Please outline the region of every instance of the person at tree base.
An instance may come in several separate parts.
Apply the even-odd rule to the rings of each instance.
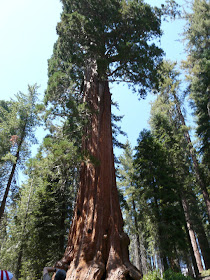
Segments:
[[[0,280],[16,280],[16,279],[11,272],[10,272],[6,270],[0,270]]]
[[[57,280],[65,280],[66,278],[66,271],[63,269],[58,269],[54,267],[44,267],[43,272],[43,280],[51,280],[51,278],[49,274],[51,272],[56,272],[55,277],[54,279]]]

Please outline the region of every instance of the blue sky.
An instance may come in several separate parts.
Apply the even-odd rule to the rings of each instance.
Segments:
[[[18,91],[27,92],[27,85],[37,83],[40,87],[39,91],[42,96],[47,84],[47,61],[52,54],[53,46],[57,38],[56,31],[56,25],[59,20],[61,11],[61,4],[59,0],[8,0],[6,1],[0,0],[0,37],[1,41],[0,48],[0,99],[10,100]],[[134,147],[140,131],[144,128],[148,128],[148,121],[150,109],[149,103],[154,98],[151,94],[144,100],[139,101],[137,96],[132,93],[126,86],[119,85],[111,86],[111,90],[113,94],[113,99],[119,103],[120,110],[119,114],[124,116],[121,126],[128,135],[129,140]],[[178,62],[185,57],[184,48],[183,43],[177,40],[181,38],[180,34],[183,30],[183,22],[179,20],[180,21],[164,23],[163,26],[164,34],[159,45],[166,51],[166,58]],[[152,4],[163,2],[158,0],[146,0]],[[179,0],[179,5],[183,4],[183,1]]]

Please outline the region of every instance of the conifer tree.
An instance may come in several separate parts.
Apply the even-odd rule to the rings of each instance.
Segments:
[[[181,82],[178,77],[179,76],[179,72],[175,70],[175,65],[169,62],[164,62],[161,70],[162,72],[162,78],[160,86],[160,94],[165,96],[165,102],[169,103],[169,102],[173,103],[174,109],[176,113],[178,120],[180,123],[183,134],[186,144],[188,150],[192,160],[192,163],[198,184],[203,195],[204,200],[206,207],[206,212],[210,221],[210,200],[208,191],[207,186],[207,181],[204,175],[203,169],[201,167],[198,161],[196,152],[190,137],[189,129],[186,124],[185,117],[182,111],[184,111],[181,100],[184,97],[185,93],[180,91],[180,86]]]
[[[135,86],[141,95],[145,95],[148,88],[157,88],[158,80],[158,66],[161,60],[162,51],[151,41],[160,36],[160,19],[161,11],[153,8],[141,1],[124,1],[120,0],[108,1],[75,1],[63,0],[63,11],[60,22],[57,27],[59,37],[55,45],[53,56],[49,62],[49,79],[46,100],[51,103],[51,109],[57,112],[65,110],[65,104],[70,112],[76,107],[69,106],[72,100],[75,105],[83,104],[83,118],[86,122],[83,127],[82,147],[83,157],[80,175],[80,186],[68,243],[63,259],[57,265],[69,265],[67,279],[81,278],[110,279],[139,279],[142,275],[130,264],[127,247],[129,240],[123,230],[123,222],[119,206],[114,167],[114,160],[112,146],[111,119],[111,100],[109,86],[109,81],[123,81]]]
[[[1,124],[1,128],[4,130],[7,125],[11,128],[6,130],[7,136],[7,142],[11,141],[11,145],[10,152],[4,158],[4,160],[10,162],[10,167],[7,171],[8,175],[9,174],[5,180],[6,187],[4,193],[1,203],[0,210],[0,222],[4,213],[6,202],[9,192],[14,176],[17,165],[20,163],[22,153],[26,157],[27,140],[32,142],[35,141],[34,132],[35,127],[37,124],[38,120],[36,112],[37,90],[37,85],[28,87],[28,93],[27,95],[20,92],[16,95],[16,100],[11,102],[12,104],[10,110],[6,112],[5,121]]]
[[[202,156],[203,167],[206,168],[207,175],[209,176],[210,162],[210,147],[209,143],[210,139],[210,128],[209,124],[210,112],[210,86],[209,82],[210,78],[209,63],[210,56],[209,33],[210,25],[209,20],[210,8],[208,0],[194,0],[191,4],[191,11],[185,14],[187,23],[184,35],[187,42],[187,48],[188,56],[184,66],[188,70],[189,90],[195,117],[196,117],[197,128],[196,129],[197,135],[200,141],[200,153]]]
[[[200,217],[200,213],[197,207],[196,210],[192,209],[196,207],[197,202],[196,200],[191,201],[194,196],[194,191],[196,194],[196,186],[194,183],[192,173],[192,162],[189,157],[189,153],[187,147],[187,143],[184,137],[182,124],[180,121],[179,114],[177,114],[176,105],[167,95],[160,95],[157,99],[153,105],[152,110],[152,114],[151,123],[153,132],[156,136],[167,148],[170,154],[171,159],[171,163],[175,171],[174,175],[177,181],[180,193],[180,197],[184,210],[186,221],[191,238],[191,242],[194,249],[194,253],[192,256],[193,259],[195,254],[200,271],[203,270],[201,262],[201,258],[199,253],[196,238],[194,238],[196,230],[196,223],[197,225],[197,229],[203,227],[202,221]],[[208,240],[202,249],[205,251],[203,256],[206,263],[206,267],[210,266],[209,265],[208,253],[209,249]],[[206,240],[205,231],[203,237],[201,237],[201,240]],[[197,264],[194,262],[195,271]],[[185,206],[191,204],[191,207]],[[199,247],[203,246],[201,242]]]
[[[140,202],[133,181],[134,168],[133,163],[133,151],[129,142],[127,140],[123,154],[119,158],[119,165],[117,169],[117,184],[119,191],[123,195],[124,199],[121,206],[123,213],[124,218],[127,232],[131,240],[130,251],[131,258],[136,267],[141,271],[143,275],[147,273],[146,255],[144,246],[143,241],[143,234],[141,228],[140,220],[138,219],[139,215],[138,211],[140,207],[139,206]]]
[[[175,170],[170,163],[170,156],[165,148],[160,141],[153,136],[149,131],[142,131],[138,139],[138,145],[136,148],[134,163],[135,171],[134,176],[136,184],[139,188],[139,192],[141,195],[141,200],[145,200],[145,208],[142,210],[145,221],[149,220],[152,225],[149,234],[152,238],[159,253],[163,268],[165,272],[169,267],[175,271],[180,269],[179,264],[178,256],[177,252],[182,250],[186,240],[183,230],[183,217],[179,202],[179,193],[176,180],[175,181],[174,174]]]
[[[17,196],[18,198],[13,211],[10,207],[11,219],[6,228],[8,232],[7,240],[0,250],[0,259],[2,259],[1,265],[6,267],[6,263],[11,263],[10,267],[18,279],[27,278],[33,279],[37,279],[41,277],[42,270],[39,268],[48,265],[53,265],[57,259],[61,257],[65,248],[67,240],[69,224],[72,217],[73,209],[78,182],[78,172],[79,168],[76,150],[76,146],[63,135],[61,127],[54,128],[54,132],[47,136],[40,148],[36,158],[30,159],[27,163],[26,175],[28,176],[27,182],[21,187]],[[14,254],[8,254],[4,252],[11,251],[14,246],[16,249]]]

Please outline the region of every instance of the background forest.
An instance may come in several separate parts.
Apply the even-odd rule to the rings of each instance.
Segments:
[[[194,277],[207,274],[210,267],[210,201],[209,197],[210,165],[210,121],[210,43],[209,39],[210,21],[210,4],[208,0],[194,0],[187,5],[185,10],[181,10],[172,0],[173,10],[162,5],[163,15],[158,8],[153,8],[162,21],[166,20],[164,13],[174,16],[175,21],[181,17],[186,21],[185,28],[180,31],[185,42],[186,59],[179,64],[162,58],[158,73],[158,87],[144,92],[144,97],[153,95],[148,129],[140,130],[136,147],[132,147],[129,140],[124,141],[126,134],[120,127],[121,116],[117,113],[117,102],[113,102],[112,127],[115,150],[115,164],[120,202],[125,224],[124,228],[130,239],[130,257],[132,262],[143,274],[145,279],[182,279],[182,274]],[[11,101],[0,100],[0,196],[1,200],[0,213],[0,268],[12,271],[18,279],[40,279],[43,267],[52,265],[63,256],[73,213],[78,188],[80,164],[85,157],[81,150],[81,142],[84,126],[87,124],[90,112],[82,101],[82,89],[80,69],[72,69],[70,64],[60,64],[58,59],[60,52],[68,61],[68,54],[65,50],[66,46],[55,44],[53,54],[48,63],[48,84],[42,101],[39,97],[39,88],[37,84],[28,86],[28,93],[19,92]],[[41,128],[45,130],[44,138],[35,155],[31,156],[32,147],[38,143],[34,133]],[[57,28],[58,32],[65,34],[65,29],[61,21]],[[75,61],[80,65],[81,57],[75,56]],[[138,130],[138,124],[142,120],[136,120],[135,130]],[[60,94],[67,85],[70,90]],[[58,71],[63,68],[67,76]],[[187,115],[190,106],[192,115]],[[72,81],[78,81],[76,88]],[[192,127],[187,123],[190,118]],[[152,62],[148,56],[148,64]],[[22,183],[18,180],[21,175]]]

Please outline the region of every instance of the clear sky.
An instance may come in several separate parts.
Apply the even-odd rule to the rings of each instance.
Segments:
[[[43,96],[47,83],[47,61],[52,54],[53,46],[57,38],[56,31],[56,25],[60,18],[61,8],[61,4],[59,0],[8,0],[6,1],[0,0],[0,99],[9,100],[17,91],[27,92],[27,85],[37,83],[40,87],[39,91]],[[119,85],[115,85],[111,90],[113,94],[113,99],[119,103],[120,110],[119,114],[124,116],[122,123],[122,128],[128,135],[129,140],[134,147],[140,131],[144,128],[148,128],[147,122],[149,117],[150,107],[149,102],[154,98],[151,94],[144,100],[140,100],[125,86]],[[175,61],[180,61],[184,56],[183,44],[177,40],[181,38],[179,34],[183,31],[183,22],[179,20],[180,21],[164,23],[163,26],[164,34],[159,45],[166,51],[166,58]],[[160,3],[160,0],[147,0],[150,4]],[[183,0],[176,1],[181,5]]]

